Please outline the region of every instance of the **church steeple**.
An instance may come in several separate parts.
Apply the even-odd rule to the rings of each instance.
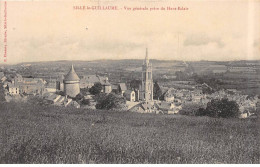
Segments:
[[[145,64],[148,65],[149,63],[148,53],[148,49],[146,47],[146,53],[145,60]]]
[[[144,62],[142,68],[142,83],[141,96],[141,100],[146,101],[153,101],[153,87],[152,70],[152,65],[149,61],[148,54],[148,50],[146,47],[146,52]]]

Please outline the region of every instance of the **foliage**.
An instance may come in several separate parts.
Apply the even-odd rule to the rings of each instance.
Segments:
[[[3,85],[4,84],[0,83],[0,103],[6,101],[5,98]]]
[[[89,91],[92,95],[96,95],[101,93],[102,89],[102,87],[101,83],[98,82],[94,84],[89,90]]]
[[[76,95],[77,96],[71,99],[75,100],[78,104],[83,105],[90,105],[90,103],[89,99],[85,99],[82,93],[78,93],[80,94]]]
[[[162,91],[157,81],[154,82],[153,91],[153,98],[155,99],[159,99],[162,95]]]
[[[65,92],[63,91],[58,91],[60,92],[56,92],[56,94],[63,96],[65,96]]]
[[[87,88],[82,88],[81,87],[80,92],[82,95],[87,95],[89,91],[89,89]]]
[[[72,98],[77,101],[81,101],[84,97],[82,94],[83,93],[80,93],[76,95],[75,98]]]
[[[159,115],[97,110],[93,111],[80,108],[81,109],[64,108],[52,106],[41,106],[33,103],[20,103],[10,102],[0,106],[0,132],[1,130],[0,161],[1,164],[10,163],[37,163],[54,164],[105,163],[137,164],[144,163],[164,163],[173,164],[180,163],[185,164],[220,163],[224,164],[228,163],[235,164],[259,164],[260,160],[257,135],[259,128],[259,122],[253,119],[249,120],[213,118],[207,117],[194,117],[170,115]]]
[[[207,110],[203,108],[199,108],[197,111],[196,109],[195,116],[206,116],[207,114]]]
[[[182,107],[182,109],[178,112],[182,115],[186,115],[193,116],[197,115],[196,112],[201,108],[203,108],[203,106],[199,104],[195,103],[185,103],[187,104],[183,104]]]
[[[88,99],[83,99],[81,103],[83,105],[90,105],[90,100]]]
[[[208,87],[203,87],[202,89],[202,93],[205,94],[211,94],[215,92],[215,90]]]
[[[210,100],[212,101],[207,104],[206,112],[208,116],[213,117],[218,117],[227,118],[234,117],[238,117],[239,113],[239,108],[238,104],[234,101],[228,101],[230,100],[223,98],[225,99],[218,100],[220,99],[216,99]]]
[[[209,87],[204,87],[203,89],[203,93],[206,94],[210,94],[222,89],[223,88],[223,84],[225,84],[220,80],[213,77],[215,76],[200,76],[196,74],[193,74],[193,78],[198,84],[202,84],[205,83],[211,87],[213,89],[207,88]]]
[[[135,90],[139,90],[139,86],[143,83],[141,83],[141,80],[134,79],[136,80],[132,80],[130,83],[130,89]]]
[[[113,110],[113,109],[120,110],[125,110],[126,108],[126,101],[124,97],[113,93],[109,93],[111,94],[105,95],[100,96],[97,100],[96,108],[98,109],[102,109]]]

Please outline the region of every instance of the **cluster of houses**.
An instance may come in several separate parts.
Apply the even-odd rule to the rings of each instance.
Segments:
[[[179,105],[184,106],[182,105],[189,104],[197,104],[205,108],[207,107],[207,103],[211,101],[213,99],[219,99],[226,98],[231,101],[235,101],[239,106],[239,110],[241,114],[241,117],[245,117],[249,116],[255,112],[257,108],[257,104],[259,103],[259,99],[258,96],[250,97],[247,96],[249,95],[244,95],[239,91],[235,89],[230,89],[217,91],[211,94],[203,94],[201,89],[190,90],[169,88],[165,93],[164,96],[164,100],[167,102],[171,102],[175,105],[173,106]],[[176,110],[175,113],[177,112]]]
[[[20,74],[16,74],[11,80],[7,80],[7,77],[5,76],[2,77],[1,81],[3,84],[4,89],[5,87],[5,94],[8,95],[14,96],[17,95],[35,95],[37,94],[42,95],[45,91],[45,87],[46,81],[40,78],[23,78]],[[3,72],[1,72],[2,74],[0,75],[3,75]]]
[[[0,72],[0,80],[3,86],[5,95],[7,101],[27,98],[27,95],[39,96],[46,100],[49,103],[54,105],[67,107],[68,106],[73,106],[79,109],[80,105],[73,99],[80,93],[80,89],[85,88],[91,88],[95,83],[99,83],[103,86],[101,92],[108,94],[112,92],[125,96],[126,100],[132,101],[136,101],[135,92],[127,89],[127,87],[125,83],[112,84],[109,82],[107,77],[95,75],[84,75],[83,77],[79,78],[76,73],[73,66],[72,67],[68,74],[64,77],[63,75],[56,79],[45,80],[41,78],[29,78],[23,77],[19,74],[15,74],[14,76],[5,76],[4,72]],[[92,95],[88,92],[84,97],[86,99],[90,101],[89,107],[94,109],[96,102],[95,102]]]
[[[10,97],[32,95],[38,95],[50,104],[67,107],[68,106],[72,106],[79,109],[81,106],[76,100],[77,95],[80,94],[80,90],[86,88],[88,89],[94,86],[95,83],[100,83],[102,87],[101,92],[107,94],[113,92],[125,97],[128,110],[133,112],[150,113],[177,114],[185,104],[198,104],[206,108],[208,102],[209,102],[213,99],[217,99],[228,98],[229,100],[236,101],[239,107],[242,117],[246,117],[256,110],[257,104],[259,100],[257,96],[249,98],[247,95],[243,95],[238,91],[233,89],[217,91],[211,94],[202,94],[202,87],[204,86],[209,87],[205,84],[198,86],[193,90],[183,89],[166,88],[163,94],[163,100],[159,100],[153,99],[153,88],[152,69],[152,65],[149,61],[148,56],[148,52],[146,49],[146,55],[142,67],[142,79],[138,89],[133,90],[127,87],[126,83],[117,83],[111,84],[107,77],[95,75],[85,75],[80,78],[76,73],[73,66],[65,77],[63,75],[56,79],[51,79],[47,81],[41,78],[25,78],[18,74],[11,78],[7,79],[3,72],[0,72],[0,81],[2,82],[5,89],[5,95]],[[87,107],[90,108],[95,109],[96,102],[93,95],[88,92],[85,92],[83,99],[88,101]]]

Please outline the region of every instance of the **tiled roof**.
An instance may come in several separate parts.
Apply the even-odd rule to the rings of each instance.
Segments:
[[[119,83],[119,88],[120,86],[121,91],[126,91],[127,89],[126,84],[124,83]]]

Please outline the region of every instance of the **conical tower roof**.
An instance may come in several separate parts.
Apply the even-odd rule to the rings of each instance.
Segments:
[[[74,69],[73,65],[72,65],[70,70],[66,76],[65,76],[64,80],[67,81],[79,81],[80,80]]]

